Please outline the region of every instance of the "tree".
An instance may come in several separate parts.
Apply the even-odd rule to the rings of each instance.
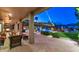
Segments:
[[[79,7],[76,7],[75,10],[75,15],[78,20],[79,20]],[[79,21],[75,24],[78,26],[79,26]]]
[[[75,15],[79,21],[79,7],[76,7],[75,10]]]

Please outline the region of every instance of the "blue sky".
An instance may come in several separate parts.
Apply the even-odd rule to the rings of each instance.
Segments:
[[[52,23],[57,24],[65,24],[63,25],[71,24],[75,24],[77,21],[78,23],[78,21],[75,15],[75,8],[73,7],[52,7],[54,8],[49,8],[49,9],[39,14],[38,14],[34,16],[39,18],[38,19],[37,21],[39,22],[43,22],[47,23],[49,20],[50,22],[49,18],[50,16],[50,18]],[[35,19],[34,21],[36,21]],[[48,16],[49,14],[49,17]]]

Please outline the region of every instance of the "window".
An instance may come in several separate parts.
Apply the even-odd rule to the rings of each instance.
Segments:
[[[2,32],[2,24],[0,22],[0,32]]]

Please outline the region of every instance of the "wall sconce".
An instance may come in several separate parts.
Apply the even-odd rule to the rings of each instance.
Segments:
[[[12,14],[10,13],[8,15],[10,21],[12,17]]]
[[[11,13],[7,14],[12,17],[12,14]]]

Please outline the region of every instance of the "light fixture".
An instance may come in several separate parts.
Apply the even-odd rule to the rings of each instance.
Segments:
[[[10,21],[12,17],[12,13],[9,13],[8,15],[9,19]]]
[[[12,17],[12,13],[7,14],[11,17]]]
[[[8,28],[6,28],[6,31],[9,32],[11,30]]]

